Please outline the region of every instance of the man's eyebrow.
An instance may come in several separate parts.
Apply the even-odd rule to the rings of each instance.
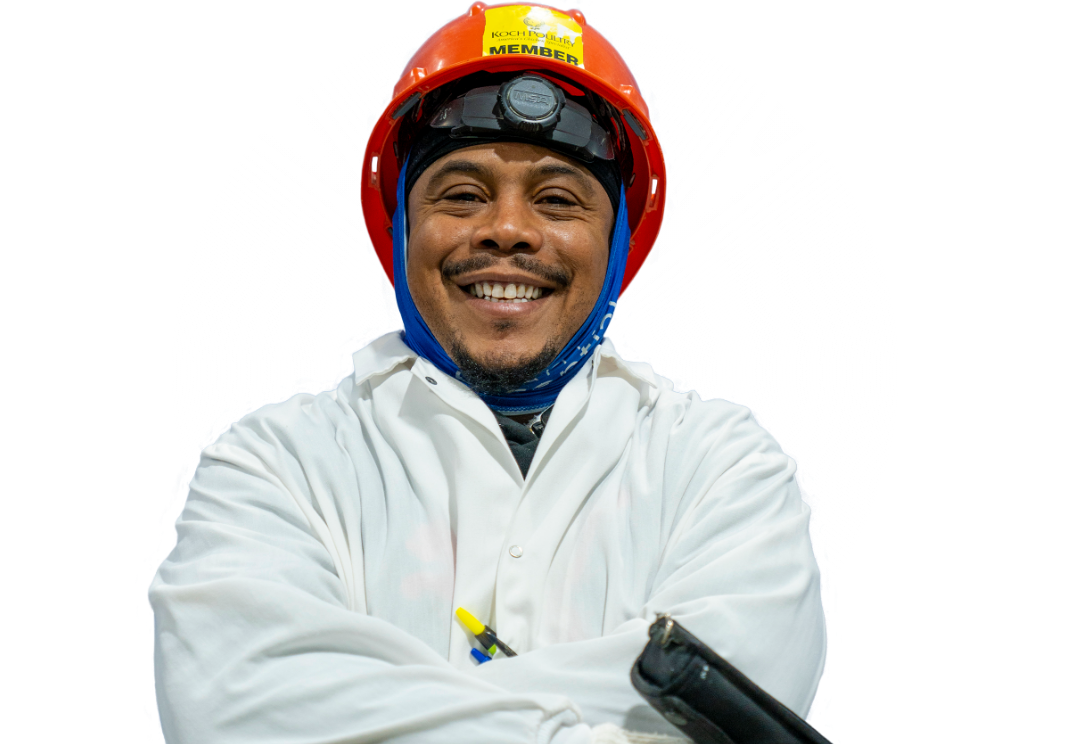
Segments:
[[[585,195],[589,197],[593,195],[594,191],[589,177],[577,168],[564,164],[548,164],[540,166],[531,173],[535,177],[544,177],[556,175],[562,175],[571,177],[577,181]]]
[[[446,163],[437,171],[433,175],[428,183],[427,189],[432,190],[450,175],[458,173],[478,176],[486,180],[490,178],[490,172],[488,168],[476,162],[464,160],[453,160]]]
[[[457,174],[473,175],[489,181],[492,177],[490,169],[483,165],[476,162],[464,160],[453,160],[446,163],[433,174],[428,183],[427,189],[432,190],[451,175]],[[566,176],[575,180],[585,195],[589,197],[595,193],[589,177],[579,169],[563,163],[552,163],[539,166],[532,171],[531,175],[536,178],[543,178],[558,175]]]

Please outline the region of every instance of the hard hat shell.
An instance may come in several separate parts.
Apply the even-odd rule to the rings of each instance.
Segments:
[[[420,103],[421,97],[443,85],[474,72],[543,71],[572,81],[605,99],[620,112],[633,157],[633,176],[627,185],[626,196],[632,240],[621,291],[628,286],[650,251],[662,222],[665,187],[664,158],[637,83],[616,49],[590,25],[579,10],[559,11],[542,5],[488,5],[476,1],[466,14],[443,26],[416,51],[394,89],[393,98],[375,126],[368,143],[363,164],[361,197],[366,224],[377,255],[389,278],[393,281],[392,215],[395,209],[397,181],[401,163],[396,144],[402,117]],[[485,35],[489,35],[499,15],[514,12],[526,22],[529,15],[540,14],[569,24],[577,41],[582,42],[581,52],[574,56],[561,53],[550,55],[529,45],[502,43],[485,54]]]

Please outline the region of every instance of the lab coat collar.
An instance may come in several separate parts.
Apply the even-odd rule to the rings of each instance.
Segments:
[[[389,373],[397,367],[408,364],[412,374],[433,388],[451,406],[468,411],[477,397],[464,383],[449,376],[426,359],[419,357],[403,340],[400,331],[394,331],[377,339],[353,354],[354,370],[354,382],[357,386],[373,377]],[[593,353],[590,368],[581,370],[566,389],[576,386],[582,388],[581,398],[586,398],[597,375],[617,371],[638,385],[648,385],[654,388],[658,386],[653,370],[646,364],[629,362],[621,357],[608,338]],[[570,398],[577,393],[570,393]],[[488,421],[493,421],[492,414]]]
[[[415,352],[405,344],[399,331],[394,331],[380,337],[353,354],[354,374],[354,384],[358,386],[373,377],[386,374],[398,366],[417,358]]]

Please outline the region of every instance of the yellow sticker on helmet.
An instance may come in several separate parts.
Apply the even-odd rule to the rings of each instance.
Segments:
[[[577,21],[562,12],[547,7],[518,5],[489,8],[485,10],[485,27],[483,37],[483,56],[500,55],[530,55],[557,60],[583,68],[582,30]]]

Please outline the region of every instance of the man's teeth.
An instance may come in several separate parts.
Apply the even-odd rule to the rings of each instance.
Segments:
[[[511,283],[507,284],[483,282],[470,285],[467,290],[474,296],[490,300],[492,302],[525,302],[535,299],[539,299],[543,293],[543,288]]]

